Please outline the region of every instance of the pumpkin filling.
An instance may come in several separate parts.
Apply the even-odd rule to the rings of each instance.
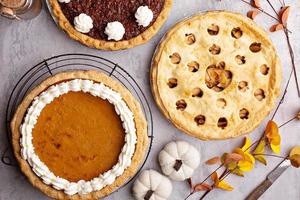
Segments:
[[[84,180],[88,181],[111,169],[118,161],[118,158],[125,143],[125,132],[122,126],[122,122],[119,116],[115,111],[114,105],[102,99],[83,92],[70,92],[54,99],[51,103],[46,105],[38,118],[37,122],[32,131],[32,140],[35,151],[39,158],[55,175],[72,182],[76,182],[80,180]]]

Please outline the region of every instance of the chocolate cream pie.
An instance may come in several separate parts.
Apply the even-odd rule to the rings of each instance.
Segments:
[[[147,125],[139,104],[130,93],[120,84],[104,74],[94,71],[73,71],[58,74],[47,79],[29,93],[19,106],[11,123],[14,152],[22,171],[33,185],[49,196],[56,199],[98,199],[109,194],[127,182],[137,171],[144,158],[148,146]]]
[[[54,15],[57,19],[59,25],[63,30],[67,32],[70,37],[90,47],[108,50],[116,50],[130,48],[145,43],[155,35],[166,20],[172,4],[172,0],[137,0],[133,1],[113,0],[105,0],[101,1],[95,0],[49,0]]]

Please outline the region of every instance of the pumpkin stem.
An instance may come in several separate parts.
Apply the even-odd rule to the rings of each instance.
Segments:
[[[149,189],[144,197],[144,200],[149,200],[154,192],[155,191],[150,190]]]
[[[176,161],[173,167],[177,172],[181,167],[183,163],[182,164],[182,160],[176,160]]]

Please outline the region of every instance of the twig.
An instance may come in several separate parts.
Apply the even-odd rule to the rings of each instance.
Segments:
[[[285,122],[278,127],[279,128],[283,127],[284,126],[290,122],[296,119],[297,117],[296,115],[295,117]]]
[[[274,112],[272,117],[271,120],[273,120],[276,115],[278,111],[280,106],[282,103],[284,99],[286,94],[287,94],[287,90],[289,86],[290,82],[293,72],[293,70],[291,70],[287,83],[285,88],[284,93]]]
[[[255,8],[257,9],[263,13],[267,15],[277,21],[279,21],[276,17],[263,10],[262,8]],[[251,3],[245,0],[240,0],[243,2],[251,6],[253,6]]]
[[[297,91],[298,93],[298,97],[300,97],[300,89],[299,85],[298,80],[297,72],[295,63],[294,54],[291,44],[289,34],[289,32],[286,25],[284,25],[284,32],[286,36],[287,41],[290,55],[291,60],[294,73],[295,80],[296,84]],[[271,0],[266,0],[269,5],[277,16],[279,20],[280,17],[278,13],[271,2],[269,1]]]
[[[203,183],[210,178],[213,173],[217,171],[222,167],[225,165],[223,164],[221,164],[211,173],[200,183],[198,184],[202,184]],[[195,192],[194,188],[184,200],[188,199],[189,197],[195,193]]]
[[[276,17],[267,12],[261,8],[255,8],[257,9],[266,15],[270,17],[280,23],[282,22]],[[251,3],[245,0],[240,0],[243,2],[251,6],[253,6]],[[288,31],[288,32],[293,33],[288,29],[287,29],[288,28],[284,25],[283,24],[284,28],[286,28]]]
[[[299,98],[300,96],[300,89],[298,79],[296,67],[294,56],[294,52],[292,47],[291,44],[289,34],[290,33],[286,30],[284,30],[286,37],[288,45],[290,56],[291,61],[292,63],[294,75],[297,89],[298,95]]]
[[[284,2],[281,0],[279,0],[280,3],[282,7],[284,6]]]
[[[215,184],[213,184],[211,185],[212,189],[211,190],[207,190],[200,198],[199,200],[203,200],[213,189],[215,186]],[[229,172],[226,168],[221,175],[220,177],[220,181],[227,177],[228,176],[228,172]]]
[[[279,20],[279,15],[274,7],[271,3],[270,0],[266,0],[267,2],[270,6],[276,15],[277,15],[277,16]]]

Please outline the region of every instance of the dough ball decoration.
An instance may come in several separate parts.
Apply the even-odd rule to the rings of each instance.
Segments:
[[[106,34],[108,38],[106,39],[110,40],[114,40],[117,41],[122,40],[125,33],[125,29],[122,23],[121,23],[117,21],[113,21],[115,22],[111,22],[107,23],[104,33]],[[149,7],[147,6],[140,6],[137,10],[135,14],[136,21],[140,27],[141,26],[145,27],[149,26],[153,19],[153,13]],[[93,22],[92,18],[84,13],[81,13],[80,15],[74,18],[74,26],[76,30],[82,33],[89,33],[90,31],[93,27]],[[68,3],[72,0],[57,0],[61,3]]]
[[[171,195],[172,189],[172,184],[168,178],[162,175],[158,172],[154,170],[150,169],[151,170],[144,170],[135,181],[133,185],[133,194],[136,200],[166,200]]]
[[[163,173],[171,179],[177,181],[183,181],[191,177],[194,172],[195,169],[199,166],[200,162],[200,155],[198,151],[195,147],[188,143],[184,141],[174,141],[169,143],[163,148],[159,154],[159,163],[161,167]]]
[[[235,137],[252,131],[268,114],[275,105],[275,100],[280,93],[280,87],[282,76],[282,67],[274,47],[271,41],[263,30],[256,26],[254,22],[239,14],[222,11],[212,11],[201,15],[195,16],[179,23],[168,32],[160,44],[154,56],[151,71],[151,85],[154,97],[163,114],[180,129],[190,135],[203,139],[223,139]]]

